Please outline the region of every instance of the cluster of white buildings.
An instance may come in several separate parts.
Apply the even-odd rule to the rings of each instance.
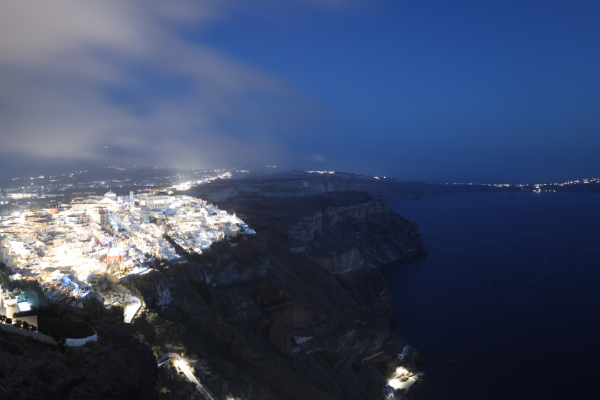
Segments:
[[[148,268],[144,263],[154,258],[173,260],[180,257],[166,238],[166,234],[187,251],[200,253],[216,241],[242,233],[251,234],[255,233],[242,220],[205,201],[188,196],[176,196],[143,194],[120,197],[110,191],[101,197],[74,198],[71,204],[63,204],[57,209],[45,209],[26,212],[3,218],[0,222],[0,260],[13,270],[12,279],[37,279],[52,296],[61,294],[76,297],[81,297],[93,292],[93,275],[107,272],[119,277],[134,273],[144,273]]]

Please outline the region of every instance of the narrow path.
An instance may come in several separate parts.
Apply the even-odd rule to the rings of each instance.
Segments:
[[[130,299],[131,304],[127,305],[124,310],[124,322],[128,324],[130,324],[141,306],[141,300],[136,297],[131,296]]]
[[[163,365],[168,361],[173,358],[175,359],[175,366],[177,370],[182,372],[190,382],[194,383],[199,393],[203,396],[205,400],[216,400],[212,395],[206,388],[196,377],[192,372],[187,363],[181,356],[175,353],[167,353],[157,360],[157,364],[159,367]]]

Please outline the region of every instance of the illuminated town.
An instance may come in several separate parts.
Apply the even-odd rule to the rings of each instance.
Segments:
[[[190,252],[200,253],[214,242],[242,234],[255,234],[253,230],[234,214],[230,214],[205,201],[185,195],[141,194],[121,197],[109,190],[102,196],[74,197],[70,203],[63,203],[54,208],[42,208],[32,211],[16,212],[0,220],[0,261],[12,270],[11,280],[37,280],[50,299],[70,299],[70,305],[82,307],[81,299],[91,295],[103,301],[106,306],[111,305],[116,299],[103,299],[94,286],[96,276],[107,273],[117,278],[147,272],[153,260],[178,261],[181,257],[175,250],[173,243]],[[28,305],[15,302],[1,311],[10,318],[16,312],[24,311]],[[128,318],[126,309],[126,322],[130,322],[133,315]]]
[[[427,183],[431,185],[437,185],[452,186],[462,189],[467,189],[470,187],[485,189],[492,191],[502,190],[511,191],[527,191],[539,193],[544,192],[571,191],[578,191],[581,187],[586,185],[593,186],[600,185],[600,178],[582,178],[584,179],[570,180],[559,182],[531,183],[492,183],[470,182],[463,182]],[[347,176],[351,175],[355,177],[378,180],[385,180],[395,183],[409,183],[397,179],[384,176],[371,176],[363,174],[354,174],[342,173],[334,171],[318,170],[305,170],[306,174],[330,175]]]
[[[530,184],[510,184],[506,183],[502,184],[496,183],[491,184],[487,183],[446,183],[446,185],[471,186],[484,186],[496,188],[502,188],[506,189],[513,188],[536,192],[556,192],[557,188],[562,188],[580,185],[596,184],[600,184],[600,178],[584,178],[586,179],[572,180],[561,182],[538,183]]]

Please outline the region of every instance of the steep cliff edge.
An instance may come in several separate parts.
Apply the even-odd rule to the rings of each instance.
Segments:
[[[240,237],[233,243],[223,242],[213,245],[210,252],[201,256],[189,256],[190,263],[173,265],[132,281],[146,301],[148,309],[135,323],[147,343],[160,352],[178,351],[193,355],[202,365],[197,375],[216,398],[237,397],[248,399],[375,399],[385,396],[382,390],[406,342],[389,329],[394,318],[389,287],[376,267],[387,262],[423,255],[425,250],[414,225],[393,213],[384,202],[363,193],[334,192],[303,197],[245,195],[218,202],[219,207],[237,213],[257,231],[257,235]],[[164,376],[158,385],[169,387],[171,397],[184,398],[190,394],[189,390]],[[167,287],[170,294],[169,304],[158,301],[157,289],[164,292]]]
[[[420,238],[416,223],[407,220],[394,213],[384,200],[371,198],[357,198],[353,195],[353,202],[349,204],[333,205],[301,218],[291,226],[289,231],[291,239],[300,246],[292,248],[293,251],[305,251],[316,261],[332,273],[343,274],[365,266],[370,267],[378,267],[389,262],[408,259],[425,255],[427,251]]]

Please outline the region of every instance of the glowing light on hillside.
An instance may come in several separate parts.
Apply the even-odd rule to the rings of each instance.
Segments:
[[[403,388],[403,383],[398,379],[390,379],[387,384],[395,390],[397,390]]]
[[[387,385],[396,390],[400,390],[409,389],[423,374],[419,372],[415,374],[404,367],[401,366],[396,368],[396,370],[392,377],[388,380]]]
[[[181,359],[176,359],[174,364],[177,369],[182,371],[185,373],[191,373],[189,366],[185,360]]]

